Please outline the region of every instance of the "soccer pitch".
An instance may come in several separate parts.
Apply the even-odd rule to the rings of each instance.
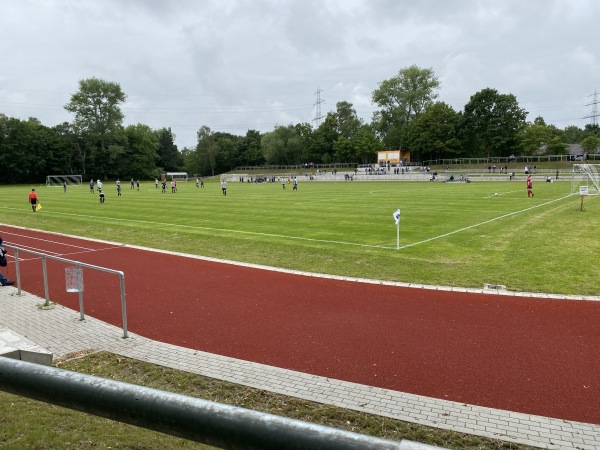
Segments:
[[[412,283],[481,288],[486,283],[505,285],[509,290],[597,296],[600,292],[600,270],[597,265],[600,243],[597,238],[600,208],[597,197],[585,198],[585,211],[579,211],[580,196],[570,195],[570,181],[547,183],[535,180],[535,197],[528,199],[524,181],[455,183],[429,182],[317,182],[301,180],[296,192],[289,183],[284,190],[280,183],[228,183],[227,196],[222,195],[218,181],[207,182],[204,188],[196,188],[194,182],[178,183],[178,193],[172,193],[169,184],[165,194],[150,181],[143,182],[139,191],[122,182],[122,197],[117,197],[115,182],[105,182],[106,203],[100,205],[97,193],[90,193],[88,185],[53,188],[42,186],[0,186],[0,205],[1,223],[212,257],[320,273]],[[43,208],[34,214],[26,201],[32,187],[36,189]],[[398,250],[397,231],[392,214],[399,208],[401,212]]]

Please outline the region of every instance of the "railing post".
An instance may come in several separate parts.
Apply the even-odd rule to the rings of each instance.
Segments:
[[[17,248],[14,249],[15,264],[15,268],[17,280],[17,295],[21,295],[21,287],[19,261],[19,253]]]
[[[124,274],[121,272],[119,275],[120,280],[121,298],[122,312],[123,334],[123,338],[128,338],[127,325],[126,300]]]
[[[49,293],[48,278],[47,274],[46,257],[45,255],[42,255],[41,260],[42,258],[43,276],[44,287],[45,297],[45,306],[49,306]]]
[[[79,290],[78,295],[79,295],[80,317],[80,321],[83,321],[85,319],[84,315],[83,286],[83,271],[80,264],[77,264],[75,267],[77,268],[78,278],[78,284]]]

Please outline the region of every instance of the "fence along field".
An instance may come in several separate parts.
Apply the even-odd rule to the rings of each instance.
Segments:
[[[542,175],[534,180],[535,198],[528,198],[523,180],[492,182],[452,183],[432,182],[314,182],[300,177],[298,191],[293,191],[290,183],[284,190],[281,183],[228,183],[227,196],[223,196],[218,181],[208,181],[203,189],[196,188],[195,183],[179,183],[177,193],[155,189],[154,180],[142,181],[139,192],[122,183],[123,196],[118,198],[114,181],[105,182],[106,203],[100,205],[97,193],[90,193],[88,185],[68,186],[67,191],[35,186],[45,209],[33,214],[27,204],[27,195],[33,186],[0,186],[2,223],[206,256],[307,271],[365,278],[435,285],[482,288],[484,284],[506,285],[508,290],[596,296],[600,289],[600,273],[596,263],[600,248],[596,235],[600,210],[597,197],[586,198],[586,211],[579,211],[580,197],[571,193],[571,180],[566,175],[562,181],[547,183]],[[396,227],[392,213],[401,209],[400,232],[400,249],[396,250]]]

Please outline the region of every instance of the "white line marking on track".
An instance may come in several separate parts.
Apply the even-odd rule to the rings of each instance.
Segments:
[[[88,248],[76,245],[69,244],[62,242],[58,241],[54,241],[46,239],[39,238],[32,236],[28,236],[26,235],[7,232],[4,233],[7,235],[15,236],[17,237],[21,237],[30,240],[34,240],[41,241],[45,243],[50,243],[57,244],[69,247],[73,247],[82,249],[90,251],[93,251],[93,249]],[[31,249],[35,249],[35,247],[31,247]],[[23,247],[27,247],[24,244]]]

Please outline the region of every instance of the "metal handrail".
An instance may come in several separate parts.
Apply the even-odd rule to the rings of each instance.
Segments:
[[[46,254],[43,253],[4,243],[3,246],[14,251],[15,265],[17,280],[17,294],[21,296],[21,277],[19,263],[19,252],[29,253],[40,257],[42,262],[45,302],[45,306],[49,306],[49,292],[46,260],[50,259],[74,265],[77,269],[87,268],[101,271],[118,275],[120,280],[121,304],[121,309],[123,328],[123,337],[128,338],[127,325],[126,300],[124,274],[122,271],[107,268]],[[79,289],[80,321],[85,319],[84,313],[83,290]]]
[[[257,449],[268,450],[323,449],[426,450],[436,448],[429,445],[405,440],[399,442],[360,434],[252,410],[93,376],[56,368],[0,357],[0,390],[114,420],[226,449]]]

